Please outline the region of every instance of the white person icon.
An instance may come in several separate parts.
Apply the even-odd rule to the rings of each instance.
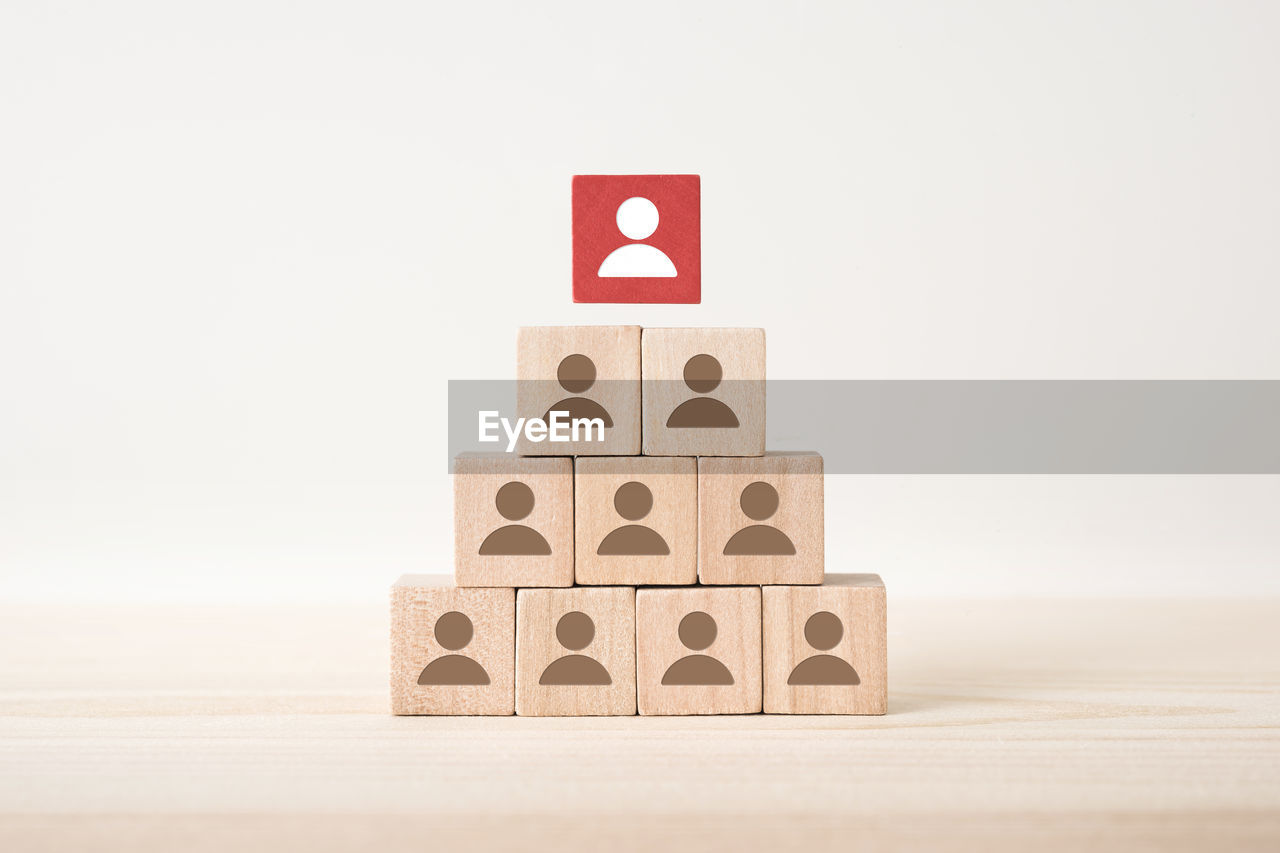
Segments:
[[[597,274],[600,278],[656,278],[677,277],[677,270],[671,259],[660,249],[642,242],[634,242],[623,245],[611,252],[600,265]],[[659,211],[655,204],[647,198],[637,196],[626,199],[619,205],[616,215],[617,226],[624,236],[634,241],[642,241],[650,237],[657,229],[659,222]]]

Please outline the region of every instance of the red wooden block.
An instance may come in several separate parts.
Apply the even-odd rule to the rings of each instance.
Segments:
[[[700,177],[696,175],[576,175],[572,185],[573,231],[573,301],[579,303],[700,303]]]

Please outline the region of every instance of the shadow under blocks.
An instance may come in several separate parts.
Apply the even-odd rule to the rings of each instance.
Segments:
[[[599,327],[521,328],[516,365],[520,414],[542,417],[561,411],[594,427],[566,444],[519,444],[514,453],[460,454],[454,459],[454,574],[404,576],[392,587],[390,696],[393,714],[571,716],[753,714],[886,714],[887,710],[887,603],[885,585],[879,575],[825,573],[823,459],[819,452],[765,452],[765,337],[762,329]]]

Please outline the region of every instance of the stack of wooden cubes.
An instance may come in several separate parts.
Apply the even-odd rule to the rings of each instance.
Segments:
[[[884,714],[887,706],[886,597],[877,574],[825,574],[823,460],[817,452],[765,452],[765,336],[761,329],[600,327],[521,328],[518,343],[517,416],[546,419],[553,410],[605,425],[564,443],[522,434],[515,453],[461,454],[454,461],[455,576],[403,576],[392,589],[391,702],[394,714],[583,715],[796,713],[803,714]]]

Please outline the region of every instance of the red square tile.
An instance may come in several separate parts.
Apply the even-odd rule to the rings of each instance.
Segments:
[[[580,303],[700,303],[700,177],[696,175],[579,175],[573,177],[572,194],[573,222],[573,300]]]

